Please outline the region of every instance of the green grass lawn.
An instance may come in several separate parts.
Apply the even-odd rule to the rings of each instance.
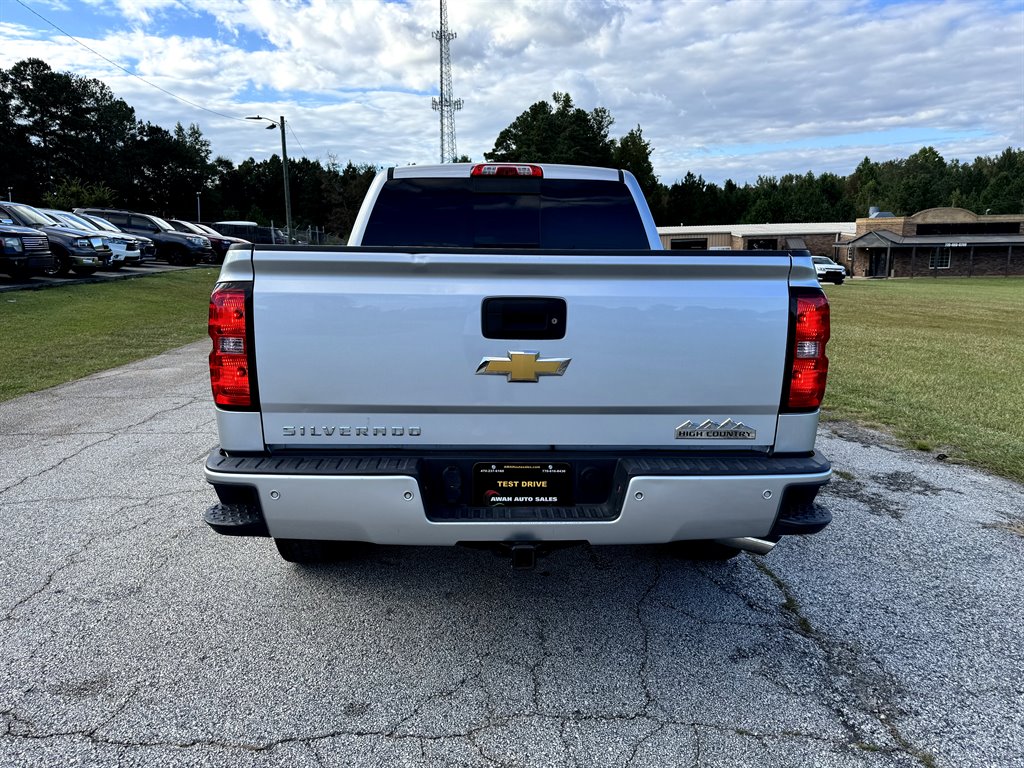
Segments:
[[[0,401],[38,390],[163,352],[203,338],[207,332],[208,300],[219,270],[215,268],[201,268],[102,283],[90,283],[43,289],[0,293],[0,327],[3,337],[0,347]]]
[[[832,311],[832,339],[827,347],[831,366],[824,405],[826,418],[851,420],[885,428],[912,447],[940,452],[1024,483],[1024,280],[1016,278],[930,279],[909,280],[860,280],[826,288]]]

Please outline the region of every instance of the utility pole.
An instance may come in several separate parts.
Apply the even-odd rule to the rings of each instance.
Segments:
[[[292,238],[291,223],[291,209],[287,151],[286,142],[286,125],[284,115],[279,116],[279,121],[275,121],[270,118],[258,115],[245,117],[246,119],[253,120],[265,120],[269,122],[267,129],[271,130],[276,127],[280,127],[282,150],[282,157],[284,188],[284,193],[286,220],[286,231],[290,242]]]
[[[282,155],[286,222],[286,232],[290,243],[293,238],[291,223],[292,219],[291,212],[290,191],[287,150],[286,145],[286,135],[285,118],[281,114],[279,123],[280,127],[282,147]]]
[[[440,0],[440,30],[433,32],[433,38],[440,42],[440,98],[432,98],[432,108],[440,113],[440,163],[455,162],[457,156],[454,117],[454,112],[463,109],[463,99],[452,99],[452,81],[449,43],[457,37],[456,33],[448,31],[446,0]]]

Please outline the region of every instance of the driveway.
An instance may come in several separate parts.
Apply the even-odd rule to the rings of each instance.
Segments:
[[[822,535],[784,542],[767,558],[744,555],[726,564],[688,564],[655,547],[583,548],[552,553],[533,572],[515,572],[490,553],[456,549],[379,548],[343,565],[302,569],[280,560],[269,541],[218,537],[199,518],[215,496],[201,478],[203,460],[216,439],[205,368],[206,342],[0,405],[0,765],[9,766],[737,766],[1007,766],[1024,764],[1024,487],[890,445],[883,436],[841,425],[821,430],[820,449],[834,461],[838,476],[823,497],[836,520]]]

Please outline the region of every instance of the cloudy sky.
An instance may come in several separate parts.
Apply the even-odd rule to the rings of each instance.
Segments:
[[[562,90],[587,110],[604,105],[614,116],[613,137],[639,124],[654,148],[655,171],[669,184],[691,170],[713,181],[753,182],[760,175],[830,171],[846,175],[866,156],[879,160],[904,157],[929,144],[948,159],[968,160],[1024,145],[1024,0],[674,0],[448,0],[454,95],[465,101],[456,117],[457,149],[479,161],[502,129],[531,104]],[[279,135],[243,118],[249,114],[284,115],[289,125],[289,155],[381,165],[438,162],[439,124],[430,99],[438,94],[439,48],[431,33],[439,27],[439,0],[0,0],[0,68],[30,56],[44,59],[55,69],[98,78],[136,109],[138,117],[171,129],[175,122],[198,123],[216,153],[236,161],[280,152]],[[140,78],[198,106],[178,101]]]

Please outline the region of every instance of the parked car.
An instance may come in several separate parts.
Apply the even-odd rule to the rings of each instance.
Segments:
[[[199,229],[209,236],[222,238],[230,241],[233,244],[253,245],[252,241],[236,236],[225,234],[206,224],[195,222],[190,222]]]
[[[89,275],[110,265],[112,254],[107,239],[94,230],[85,230],[63,226],[56,220],[39,210],[26,204],[0,201],[0,222],[30,227],[43,231],[47,235],[54,262],[51,267],[44,269],[44,273],[64,277],[69,271],[79,275]]]
[[[251,245],[250,242],[241,238],[222,235],[211,228],[191,222],[175,219],[169,219],[168,222],[179,231],[206,236],[210,241],[214,251],[213,261],[218,264],[223,262],[227,251],[232,244],[244,244]]]
[[[140,234],[130,233],[124,233],[129,234],[139,241],[140,248],[138,262],[140,266],[146,262],[156,259],[156,248],[153,240]],[[99,216],[81,213],[83,214],[75,214],[99,227],[101,230],[119,232],[125,232],[109,221]],[[130,258],[126,263],[131,263]]]
[[[95,231],[107,238],[112,253],[111,260],[106,269],[114,271],[121,269],[126,262],[126,258],[129,252],[133,254],[137,263],[139,246],[138,241],[132,236],[125,233],[114,231],[104,231],[89,221],[72,213],[54,209],[38,209],[56,220],[60,225],[78,229]]]
[[[174,265],[191,265],[210,260],[214,252],[209,239],[205,236],[185,233],[177,231],[165,220],[157,216],[129,211],[94,208],[76,208],[75,213],[101,216],[123,231],[143,235],[152,239],[155,244],[157,257],[165,260]]]
[[[52,268],[54,259],[49,247],[49,242],[46,234],[39,230],[8,223],[0,222],[0,239],[3,247],[0,256],[0,272],[19,279],[26,278]]]
[[[281,229],[274,227],[259,226],[255,221],[219,221],[206,225],[225,235],[243,238],[252,243],[263,244],[287,244],[289,241],[287,236]]]
[[[818,282],[832,282],[836,284],[842,284],[846,276],[846,271],[844,267],[838,264],[828,257],[820,256],[813,256],[812,258],[817,274]]]

